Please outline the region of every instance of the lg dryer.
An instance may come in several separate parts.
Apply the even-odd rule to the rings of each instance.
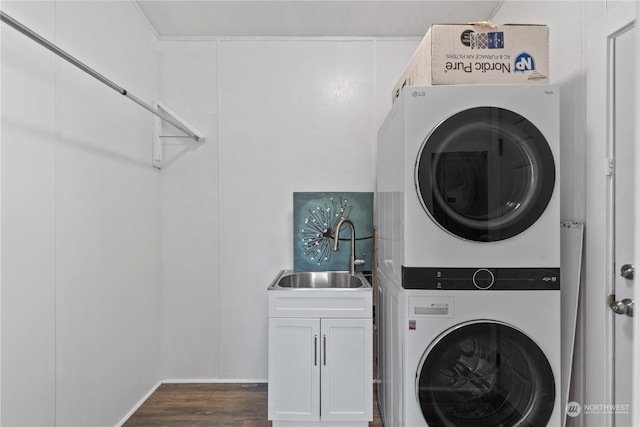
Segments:
[[[513,275],[515,269],[547,269],[557,276],[560,265],[559,128],[559,90],[554,85],[459,85],[451,86],[405,87],[379,131],[376,214],[378,228],[379,268],[404,286],[409,281],[420,281],[423,274],[435,274],[435,270],[467,268],[475,272],[481,268]],[[483,272],[479,280],[490,280],[489,274]]]

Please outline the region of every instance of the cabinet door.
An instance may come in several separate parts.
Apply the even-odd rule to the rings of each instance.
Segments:
[[[377,390],[378,408],[383,421],[384,419],[386,384],[386,357],[385,353],[387,336],[386,327],[386,308],[385,304],[386,292],[386,287],[382,285],[382,281],[378,279],[376,290],[375,321],[377,342],[375,368],[378,380],[377,385]],[[378,274],[379,279],[382,276]]]
[[[372,318],[366,319],[322,319],[322,391],[322,421],[372,421],[372,410],[373,406],[372,387],[373,374],[372,363]]]
[[[284,318],[269,318],[269,367],[268,416],[269,420],[296,421],[318,421],[320,416],[320,319]]]

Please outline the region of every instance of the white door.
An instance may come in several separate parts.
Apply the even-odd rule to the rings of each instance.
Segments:
[[[635,175],[634,171],[635,159],[635,87],[638,74],[635,69],[637,52],[635,25],[623,29],[609,39],[608,47],[610,54],[610,88],[612,96],[610,99],[611,137],[609,141],[612,162],[611,186],[613,197],[613,241],[610,261],[612,288],[613,338],[614,342],[613,357],[613,402],[616,406],[612,410],[613,426],[632,426],[632,368],[633,340],[634,278],[635,202]]]
[[[373,405],[372,394],[372,318],[363,319],[322,319],[321,324],[322,341],[321,346],[322,351],[321,382],[321,421],[368,421],[372,419],[372,409]]]
[[[635,265],[634,257],[640,254],[640,249],[635,251],[636,217],[639,212],[636,207],[636,177],[634,173],[635,157],[636,91],[638,48],[635,20],[637,15],[637,2],[606,2],[606,17],[587,30],[587,102],[586,109],[587,143],[586,147],[587,157],[586,177],[587,181],[586,262],[585,345],[585,393],[580,415],[574,412],[571,424],[608,427],[624,427],[635,426],[633,418],[640,409],[631,392],[634,386],[633,363],[640,355],[634,354],[633,317],[623,313],[629,311],[628,302],[633,299],[638,286],[627,272],[621,276],[626,264]]]
[[[633,426],[640,426],[640,408],[637,406],[640,401],[640,315],[635,312],[633,325],[634,331],[631,356],[632,360],[632,401],[636,405],[632,410],[631,421]],[[635,147],[640,147],[640,85],[636,78],[635,83],[635,114],[632,118],[635,123]],[[636,4],[635,51],[635,69],[636,77],[640,72],[640,27],[640,4]],[[635,232],[635,246],[637,249],[635,252],[635,265],[640,265],[638,258],[640,254],[640,227],[636,227]],[[636,193],[635,201],[636,223],[640,215],[640,198]],[[637,283],[634,288],[634,301],[640,301],[640,287]],[[635,179],[635,192],[640,192],[640,174],[636,174]],[[635,164],[640,165],[640,149],[637,148],[635,154]]]
[[[272,420],[293,421],[319,421],[320,414],[320,319],[288,318],[269,318],[269,362],[268,418]]]

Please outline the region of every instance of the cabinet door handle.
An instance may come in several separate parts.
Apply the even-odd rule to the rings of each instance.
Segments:
[[[314,366],[317,366],[318,351],[317,347],[318,341],[318,334],[314,335]]]
[[[323,337],[323,365],[327,366],[326,365],[327,363],[327,358],[326,354],[327,350],[327,343],[326,334],[324,334]]]

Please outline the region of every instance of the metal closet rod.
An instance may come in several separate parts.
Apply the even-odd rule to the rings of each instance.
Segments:
[[[111,88],[130,99],[150,112],[164,120],[191,137],[198,141],[205,137],[194,130],[189,128],[188,125],[181,123],[172,117],[163,114],[158,110],[138,98],[129,92],[75,58],[8,15],[0,10],[0,20],[67,61]]]

